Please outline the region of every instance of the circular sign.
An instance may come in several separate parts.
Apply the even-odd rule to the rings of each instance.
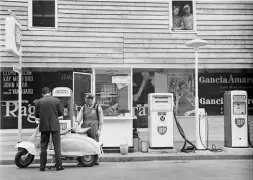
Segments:
[[[15,31],[14,29],[15,33],[14,31],[15,35],[15,41],[17,49],[19,52],[21,45],[21,36],[22,36],[21,32],[21,28],[16,24],[15,25]]]
[[[165,120],[165,116],[160,116],[160,120],[163,121]]]

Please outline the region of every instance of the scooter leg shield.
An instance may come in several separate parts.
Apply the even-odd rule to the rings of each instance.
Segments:
[[[18,148],[23,148],[27,150],[30,154],[34,155],[38,154],[38,152],[36,148],[35,149],[35,144],[27,141],[22,142],[18,143],[15,147]]]
[[[100,144],[93,139],[83,135],[70,134],[63,137],[62,138],[61,142],[62,154],[72,155],[79,156],[88,155],[92,155],[101,154]]]

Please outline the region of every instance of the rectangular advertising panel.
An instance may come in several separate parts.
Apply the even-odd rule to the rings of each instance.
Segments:
[[[174,106],[177,116],[194,116],[195,106],[195,88],[194,69],[133,69],[133,103],[137,120],[137,128],[147,128],[148,108],[148,93],[173,93],[174,97]],[[209,116],[222,116],[224,112],[223,107],[224,102],[223,98],[225,91],[232,90],[244,90],[248,92],[248,111],[249,115],[253,115],[253,73],[248,70],[241,69],[231,70],[225,70],[221,69],[217,70],[213,69],[206,70],[200,69],[198,82],[199,86],[199,108],[204,108]]]
[[[24,68],[22,74],[22,107],[21,111],[22,119],[22,128],[35,128],[36,124],[30,122],[35,120],[34,111],[35,110],[34,101],[39,99],[42,97],[41,90],[44,87],[48,87],[52,90],[56,87],[68,87],[72,90],[73,69],[60,69],[38,68]],[[1,109],[0,113],[1,117],[0,125],[1,129],[17,129],[18,127],[18,73],[14,72],[11,68],[1,68],[1,104]]]

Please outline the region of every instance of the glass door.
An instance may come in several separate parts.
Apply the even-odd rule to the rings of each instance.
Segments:
[[[81,107],[82,106],[84,105],[84,94],[88,92],[92,93],[93,92],[92,79],[92,74],[89,73],[73,72],[73,90],[74,104],[75,114],[74,112],[75,118],[77,114]]]

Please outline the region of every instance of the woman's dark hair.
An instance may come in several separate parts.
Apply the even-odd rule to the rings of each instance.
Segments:
[[[153,71],[148,72],[149,74],[149,76],[154,76],[155,74],[155,72]]]

